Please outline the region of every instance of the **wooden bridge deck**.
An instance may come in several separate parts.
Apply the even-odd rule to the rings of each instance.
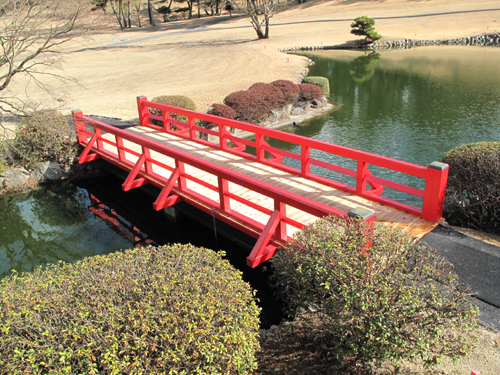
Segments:
[[[156,210],[173,205],[182,200],[257,238],[256,244],[247,260],[248,265],[254,267],[272,257],[278,247],[290,239],[296,231],[327,215],[343,216],[363,212],[363,219],[393,226],[406,231],[416,237],[421,237],[435,227],[441,220],[448,169],[447,164],[435,163],[425,167],[370,153],[237,121],[147,101],[145,97],[138,97],[140,125],[123,130],[88,118],[78,111],[72,112],[79,144],[84,148],[78,162],[83,163],[100,157],[130,172],[122,187],[127,190],[150,183],[160,188],[160,193],[153,205]],[[422,209],[384,196],[384,187],[422,198]],[[424,181],[425,187],[421,189],[387,179],[396,172]],[[356,161],[356,168],[350,169],[318,158],[321,153]],[[321,169],[346,175],[355,181],[353,186],[326,178],[316,172]],[[296,153],[273,147],[267,143],[266,138],[299,146],[300,151]],[[254,135],[254,140],[238,137],[234,129]],[[170,117],[172,113],[183,116],[188,121],[182,122]],[[368,169],[372,164],[377,172],[387,171],[377,177]],[[299,168],[286,165],[285,159],[294,160],[294,165],[300,164]],[[255,154],[247,153],[248,148],[255,148]],[[205,121],[205,128],[199,125]]]
[[[314,181],[288,173],[273,167],[220,150],[166,133],[152,128],[138,126],[126,129],[126,131],[145,138],[191,154],[237,172],[244,174],[249,177],[265,181],[275,186],[311,199],[342,211],[349,212],[361,207],[374,211],[375,215],[375,222],[387,224],[406,231],[419,239],[438,225],[415,215]],[[272,211],[274,207],[274,201],[266,196],[229,182],[229,192],[261,205]],[[231,202],[232,209],[265,225],[269,221],[269,216],[240,202]],[[290,206],[287,206],[287,216],[307,226],[319,218]],[[217,185],[217,176],[190,166],[186,165],[186,173],[213,185]],[[188,180],[187,187],[219,203],[219,193]],[[152,152],[151,157],[160,162],[175,168],[175,160],[158,153]],[[164,177],[169,178],[171,172],[153,165],[153,170]],[[141,146],[137,144],[125,141],[125,146],[139,153]],[[298,228],[287,225],[287,235],[291,237]],[[105,133],[104,138],[114,141],[114,135]],[[139,157],[131,157],[131,161],[136,161]],[[106,148],[112,151],[112,147],[108,145]]]

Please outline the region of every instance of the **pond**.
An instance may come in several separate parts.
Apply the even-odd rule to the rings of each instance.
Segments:
[[[311,121],[301,128],[294,127],[286,130],[302,135],[426,166],[435,161],[440,161],[445,152],[461,144],[483,141],[500,141],[500,52],[500,48],[490,47],[469,47],[441,46],[389,51],[325,51],[305,54],[316,63],[310,67],[309,76],[323,76],[329,78],[331,89],[330,101],[339,104],[340,108],[326,116]],[[391,176],[395,181],[422,188],[423,181],[410,181],[404,176]],[[406,203],[417,204],[412,197],[394,192]],[[328,160],[352,168],[356,165],[348,161]],[[284,147],[293,152],[299,152],[291,145],[272,144],[277,147]],[[338,176],[327,176],[332,178],[343,180]]]

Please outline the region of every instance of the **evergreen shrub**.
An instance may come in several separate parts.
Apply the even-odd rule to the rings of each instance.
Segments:
[[[238,91],[230,94],[224,99],[224,103],[232,108],[237,114],[237,119],[243,121],[254,123],[258,123],[267,119],[270,114],[271,108],[269,102],[265,101],[264,96],[254,90],[249,90],[245,91]]]
[[[300,90],[299,100],[304,101],[309,101],[315,99],[319,99],[324,96],[322,89],[318,86],[314,84],[308,83],[302,83],[298,85]]]
[[[141,248],[86,258],[73,264],[61,263],[40,268],[31,273],[13,274],[0,281],[0,374],[123,374],[244,374],[251,373],[256,366],[254,353],[258,350],[259,309],[255,304],[251,287],[241,279],[241,273],[233,268],[220,254],[206,249],[177,244],[168,246]]]
[[[281,90],[284,96],[286,105],[287,104],[294,104],[298,101],[300,94],[300,90],[299,85],[295,84],[292,82],[288,80],[277,80],[271,83],[271,85],[275,86]]]
[[[500,142],[478,142],[459,146],[447,152],[441,161],[449,165],[449,174],[444,207],[444,215],[450,224],[477,229],[493,233],[500,234]]]
[[[443,355],[455,358],[465,354],[473,344],[459,334],[470,331],[475,325],[478,313],[466,296],[466,287],[460,284],[450,264],[434,250],[417,242],[410,236],[401,231],[378,225],[372,227],[357,220],[337,217],[332,217],[319,221],[300,232],[288,248],[282,249],[271,260],[274,271],[273,282],[279,296],[285,301],[292,312],[301,307],[311,311],[309,321],[319,325],[317,345],[332,361],[332,366],[341,369],[358,364],[368,368],[390,358],[395,363],[400,360],[421,357],[429,364],[433,364]]]
[[[195,102],[191,99],[185,96],[181,95],[164,95],[155,97],[150,101],[154,102],[195,111],[196,111],[196,106]],[[171,112],[168,114],[175,120],[181,122],[187,123],[188,119],[187,116],[182,115]],[[150,114],[160,116],[164,116],[161,110],[150,108]],[[151,119],[151,123],[155,125],[162,126],[163,122],[155,119]]]
[[[238,115],[232,108],[224,104],[212,104],[212,106],[207,113],[217,116],[226,118],[231,119],[236,119]],[[218,123],[203,121],[201,126],[205,128],[210,129],[218,127]],[[206,132],[202,138],[208,139],[208,134],[207,136]],[[230,128],[229,131],[234,131],[234,128]]]
[[[308,76],[303,79],[303,83],[307,83],[314,84],[320,87],[323,93],[323,95],[328,96],[330,95],[330,88],[329,81],[326,77],[314,76]]]
[[[263,83],[254,83],[247,91],[255,91],[255,93],[262,96],[262,100],[266,101],[271,109],[277,109],[282,108],[285,104],[285,99],[283,94],[281,90],[275,86],[271,84]]]
[[[43,110],[33,112],[31,115],[21,118],[17,124],[16,135],[13,144],[14,157],[28,167],[33,167],[45,161],[57,161],[63,163],[72,163],[77,151],[76,139],[72,136],[73,128],[68,122],[65,116],[55,110]]]

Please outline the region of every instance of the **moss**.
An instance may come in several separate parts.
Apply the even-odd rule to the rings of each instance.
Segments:
[[[303,83],[308,83],[316,85],[320,87],[325,96],[329,96],[330,94],[330,86],[329,81],[326,77],[314,76],[308,76],[303,79]]]

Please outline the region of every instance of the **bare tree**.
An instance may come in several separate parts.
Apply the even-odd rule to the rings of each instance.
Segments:
[[[265,39],[269,38],[269,23],[270,19],[274,14],[275,10],[276,2],[275,0],[245,0],[239,4],[236,0],[230,0],[233,5],[238,9],[244,12],[250,17],[250,21],[253,27],[256,32],[259,39]]]
[[[56,75],[48,72],[44,69],[54,65],[59,46],[66,42],[76,35],[75,27],[80,8],[77,1],[68,4],[65,0],[2,0],[0,6],[0,111],[15,114],[26,113],[25,103],[14,96],[5,95],[5,90],[16,76],[24,76],[33,81],[40,87],[44,88],[43,83],[39,80],[40,76],[45,74]]]

